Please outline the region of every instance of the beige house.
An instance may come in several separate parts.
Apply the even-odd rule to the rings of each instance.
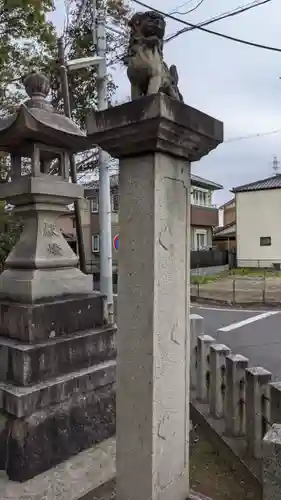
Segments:
[[[221,224],[218,227],[214,229],[213,236],[213,244],[218,248],[222,250],[231,250],[236,249],[236,207],[235,198],[233,198],[227,202],[219,208],[219,219],[221,220]]]
[[[236,226],[237,248],[237,267],[273,267],[281,265],[281,233],[278,222],[281,216],[281,175],[275,175],[268,178],[234,188],[236,204]]]

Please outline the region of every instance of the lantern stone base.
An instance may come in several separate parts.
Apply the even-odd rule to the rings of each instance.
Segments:
[[[0,298],[27,303],[33,303],[39,300],[61,296],[76,295],[80,293],[90,293],[93,288],[92,276],[83,274],[78,268],[45,269],[17,269],[9,268],[4,271],[0,277]]]
[[[116,328],[105,323],[103,309],[103,298],[99,293],[73,297],[36,304],[25,304],[6,302],[0,303],[0,469],[5,470],[12,481],[25,481],[65,460],[83,450],[113,435],[115,431]]]

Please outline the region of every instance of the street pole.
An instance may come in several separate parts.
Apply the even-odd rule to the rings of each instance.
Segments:
[[[111,214],[110,180],[109,163],[109,155],[104,151],[99,148],[99,211],[100,233],[100,292],[107,297],[107,313],[109,322],[113,322],[113,293],[112,270],[112,247]],[[97,48],[97,55],[103,58],[98,66],[97,73],[98,109],[103,110],[108,107],[107,92],[107,82],[106,78],[107,74],[106,63],[106,24],[105,10],[102,6],[96,15],[96,0],[92,0],[93,26],[93,41]]]
[[[58,57],[60,68],[61,81],[61,85],[63,97],[64,108],[64,112],[67,117],[71,118],[71,109],[69,91],[69,87],[67,69],[65,61],[65,54],[64,47],[63,38],[59,38],[58,43]],[[82,224],[81,213],[80,209],[79,200],[75,200],[74,205],[76,228],[77,242],[80,265],[80,268],[82,272],[86,273],[86,265],[84,245],[83,237]],[[77,176],[75,159],[74,155],[70,155],[70,165],[71,177],[72,183],[77,184]]]

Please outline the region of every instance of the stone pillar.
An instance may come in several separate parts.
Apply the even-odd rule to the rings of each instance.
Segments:
[[[281,382],[274,382],[270,384],[270,410],[271,418],[270,416],[271,424],[277,424],[275,423],[281,424]]]
[[[196,388],[196,382],[197,360],[197,340],[198,336],[204,334],[204,320],[202,316],[195,314],[191,314],[190,317],[190,376],[191,388],[194,389]]]
[[[269,382],[271,381],[272,375],[270,372],[261,367],[254,367],[246,369],[246,437],[249,451],[254,458],[259,459],[261,458],[262,439],[268,429],[270,418],[270,389]]]
[[[225,412],[226,379],[226,358],[230,353],[230,349],[226,346],[222,344],[215,344],[211,345],[210,352],[210,371],[211,375],[210,394],[210,413],[217,418],[223,417]]]
[[[245,434],[245,379],[245,371],[248,366],[249,360],[243,356],[238,354],[236,355],[231,355],[227,356],[226,361],[226,432],[232,436],[241,436]]]
[[[215,339],[208,335],[199,335],[197,339],[197,384],[196,389],[197,399],[203,402],[208,402],[210,385],[210,349],[211,345],[215,343]]]
[[[120,188],[120,242],[117,322],[119,329],[117,341],[117,500],[185,500],[188,493],[189,387],[190,326],[189,315],[189,225],[188,221],[189,203],[190,162],[203,156],[222,140],[222,124],[183,104],[160,94],[156,94],[89,116],[88,129],[94,141],[113,156],[120,158],[119,184]]]
[[[265,436],[262,445],[262,461],[263,471],[262,475],[263,483],[263,500],[279,500],[281,497],[281,424],[274,424],[269,430]]]

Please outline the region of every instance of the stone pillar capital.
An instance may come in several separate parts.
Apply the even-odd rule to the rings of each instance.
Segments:
[[[223,123],[208,115],[163,94],[155,94],[98,112],[93,111],[88,115],[87,122],[88,137],[92,138],[93,144],[97,144],[113,156],[119,159],[151,153],[160,152],[185,159],[191,162],[199,160],[223,142]]]

